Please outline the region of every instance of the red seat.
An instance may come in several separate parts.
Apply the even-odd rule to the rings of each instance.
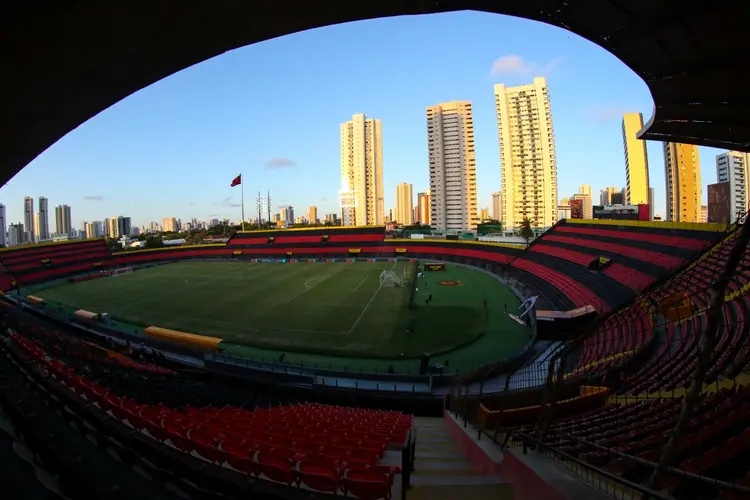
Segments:
[[[263,474],[268,478],[274,481],[290,485],[295,480],[289,461],[285,458],[276,456],[272,454],[260,452],[256,460],[256,465],[258,472]]]
[[[346,494],[352,494],[364,500],[375,500],[384,499],[389,500],[391,497],[391,487],[385,476],[381,474],[358,470],[350,470],[342,480],[342,486]]]
[[[253,461],[247,458],[242,458],[231,453],[226,455],[226,461],[232,468],[249,475],[253,475],[257,476],[258,472],[256,465]]]
[[[298,480],[298,484],[301,482],[310,488],[317,491],[336,494],[341,487],[339,473],[337,469],[333,467],[313,462],[303,462],[299,464],[299,470],[297,474]]]

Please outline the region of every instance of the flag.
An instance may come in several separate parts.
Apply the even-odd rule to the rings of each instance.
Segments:
[[[241,184],[242,182],[242,174],[241,174],[237,176],[232,180],[230,187],[234,187]]]

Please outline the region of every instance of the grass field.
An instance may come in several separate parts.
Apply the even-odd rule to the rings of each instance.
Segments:
[[[380,286],[379,276],[384,269],[413,280],[413,264],[407,262],[311,263],[184,262],[140,270],[126,275],[51,287],[34,293],[46,300],[98,312],[106,312],[119,321],[143,325],[153,325],[223,338],[222,347],[237,355],[274,360],[282,352],[287,353],[287,361],[323,365],[352,366],[352,357],[359,358],[360,365],[384,368],[389,363],[402,364],[424,352],[442,353],[464,366],[483,364],[500,358],[524,343],[529,335],[503,313],[504,303],[513,311],[519,301],[502,283],[485,273],[449,264],[448,271],[426,272],[426,279],[418,279],[417,308],[408,309],[411,284],[400,287]],[[460,286],[439,285],[439,281],[461,282]],[[489,313],[481,305],[485,296],[490,302]],[[432,303],[424,304],[428,294],[432,294]],[[407,324],[412,324],[413,332],[406,334]]]

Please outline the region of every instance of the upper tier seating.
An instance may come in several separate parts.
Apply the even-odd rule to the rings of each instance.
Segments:
[[[688,262],[708,246],[724,235],[713,226],[707,226],[713,230],[697,230],[673,229],[671,225],[647,224],[641,226],[626,222],[619,226],[597,221],[582,221],[572,222],[563,220],[531,244],[527,251],[510,264],[551,284],[567,296],[575,307],[592,305],[600,314],[604,314],[625,304],[639,292],[670,273],[675,268]],[[589,265],[597,256],[612,259],[610,265],[601,271],[589,269]],[[555,302],[559,304],[563,302],[558,298]]]
[[[689,305],[686,313],[678,320],[664,325],[664,336],[660,338],[646,360],[624,379],[630,393],[648,392],[660,388],[668,390],[685,386],[694,366],[698,348],[697,337],[705,326],[705,310],[708,305],[708,288],[719,276],[736,241],[736,230],[716,244],[683,270],[658,287],[641,296],[628,307],[605,319],[593,334],[583,340],[580,360],[574,374],[603,373],[655,339],[656,331],[665,321],[660,312],[661,304],[676,297]],[[708,383],[740,373],[746,368],[748,359],[747,336],[748,303],[744,294],[748,288],[747,268],[750,263],[750,252],[746,252],[729,285],[723,312],[725,319],[724,326],[719,334],[716,355],[708,375]]]

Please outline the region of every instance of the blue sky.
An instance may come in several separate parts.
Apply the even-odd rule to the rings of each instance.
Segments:
[[[547,76],[551,97],[561,199],[577,192],[578,184],[590,184],[596,194],[603,186],[623,186],[625,177],[620,122],[622,112],[643,112],[645,121],[651,116],[653,102],[644,83],[620,61],[601,48],[569,32],[532,21],[496,15],[466,12],[450,14],[384,19],[334,26],[292,35],[235,50],[177,73],[128,97],[72,131],[26,167],[0,191],[0,202],[5,204],[9,222],[21,221],[23,196],[46,196],[52,205],[71,204],[74,225],[115,215],[129,215],[138,226],[170,216],[184,219],[222,217],[239,218],[240,188],[229,188],[230,181],[239,171],[245,174],[246,215],[254,211],[253,194],[270,189],[274,206],[291,204],[299,214],[316,204],[320,213],[335,211],[339,177],[339,124],[359,112],[382,120],[386,209],[395,207],[395,186],[400,182],[412,183],[416,192],[428,187],[425,107],[444,101],[469,100],[473,103],[479,201],[480,207],[490,207],[491,193],[501,188],[493,90],[493,83],[512,85],[530,82],[534,76]],[[649,143],[650,176],[656,195],[656,214],[664,214],[664,171],[661,143]],[[701,148],[702,181],[704,185],[715,182],[715,149]],[[503,57],[502,71],[492,71],[494,62]]]

